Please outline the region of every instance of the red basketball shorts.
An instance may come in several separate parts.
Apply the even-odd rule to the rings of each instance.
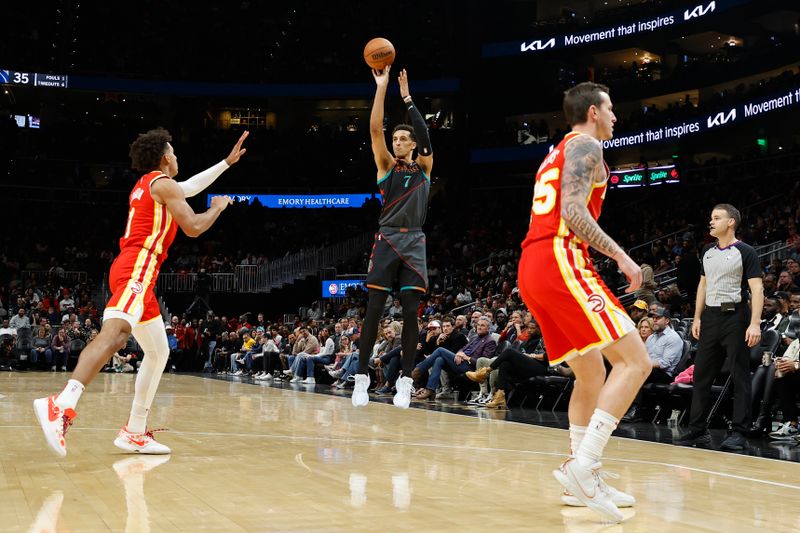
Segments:
[[[159,305],[154,292],[154,287],[158,273],[158,266],[153,255],[148,250],[142,249],[139,254],[127,252],[121,253],[114,262],[110,270],[109,283],[112,295],[107,303],[103,316],[104,320],[111,318],[118,318],[128,321],[133,328],[138,324],[143,324],[160,318],[161,314]]]
[[[532,243],[523,250],[518,270],[518,284],[522,298],[540,326],[550,364],[556,365],[596,348],[602,349],[630,332],[635,331],[636,327],[617,299],[608,289],[593,267],[587,253],[575,243],[570,243],[567,238],[558,237]]]

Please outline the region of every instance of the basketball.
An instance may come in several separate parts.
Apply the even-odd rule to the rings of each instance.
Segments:
[[[377,37],[369,41],[366,45],[363,53],[365,61],[372,69],[381,70],[393,63],[395,56],[395,51],[394,47],[390,41],[384,38]]]

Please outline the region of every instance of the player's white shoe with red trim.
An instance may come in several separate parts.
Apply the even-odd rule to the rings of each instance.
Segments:
[[[636,504],[636,500],[634,496],[619,490],[607,484],[604,479],[606,477],[619,478],[616,474],[604,471],[599,471],[598,473],[600,484],[604,486],[614,504],[619,508],[623,508],[632,507]],[[561,497],[562,503],[568,506],[575,507],[584,507],[586,505],[568,491],[564,491]]]
[[[44,434],[47,443],[54,452],[61,457],[65,457],[67,453],[65,438],[67,431],[71,425],[73,420],[77,415],[73,409],[63,409],[55,403],[57,395],[53,395],[48,397],[34,400],[33,404],[35,413]]]
[[[624,517],[613,501],[608,486],[601,480],[598,472],[601,466],[599,462],[592,465],[588,468],[581,466],[575,458],[568,458],[557,470],[553,471],[553,475],[562,486],[585,505],[610,521],[617,523],[622,521]]]
[[[153,433],[157,431],[164,431],[163,429],[147,430],[143,433],[132,433],[127,430],[127,426],[123,426],[113,444],[122,450],[143,454],[160,455],[172,453],[170,448],[158,442],[154,438]]]

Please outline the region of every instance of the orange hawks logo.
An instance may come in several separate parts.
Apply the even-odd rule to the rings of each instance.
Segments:
[[[598,294],[593,294],[588,297],[588,302],[593,304],[592,311],[596,313],[599,313],[605,310],[606,306],[606,301],[604,297]]]
[[[141,294],[143,291],[143,285],[139,282],[137,281],[130,284],[130,290],[135,294]]]

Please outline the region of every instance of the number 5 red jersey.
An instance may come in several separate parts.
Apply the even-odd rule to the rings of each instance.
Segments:
[[[561,189],[565,158],[565,149],[570,141],[583,134],[576,132],[570,132],[550,153],[541,164],[536,174],[529,230],[525,239],[522,244],[523,249],[535,242],[546,239],[551,240],[557,237],[565,238],[581,247],[588,253],[588,248],[585,243],[572,233],[561,215]],[[601,214],[602,204],[605,197],[609,172],[607,165],[603,162],[606,178],[603,182],[594,184],[587,205],[589,212],[596,221]]]

